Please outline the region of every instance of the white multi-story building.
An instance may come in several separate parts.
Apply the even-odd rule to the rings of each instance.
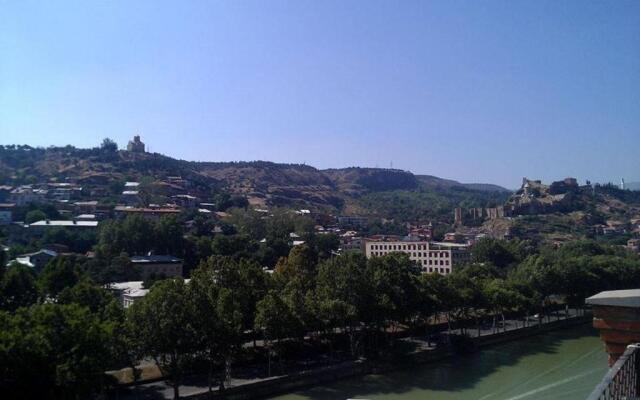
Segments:
[[[422,271],[426,273],[450,274],[455,266],[470,262],[471,258],[471,254],[467,245],[463,244],[420,241],[400,241],[366,240],[364,246],[365,254],[367,258],[382,256],[395,252],[402,252],[408,254],[410,259],[421,267]]]

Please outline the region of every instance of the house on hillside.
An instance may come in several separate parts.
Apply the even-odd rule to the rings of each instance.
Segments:
[[[37,271],[41,270],[52,259],[58,255],[58,253],[52,250],[43,249],[33,253],[29,253],[21,255],[12,260],[7,263],[7,266],[15,262],[19,264],[33,268]]]
[[[74,229],[95,229],[98,225],[98,221],[82,220],[42,220],[27,225],[31,228],[41,229],[45,229],[57,227],[69,228]]]
[[[126,308],[130,307],[134,302],[144,297],[149,291],[149,289],[143,287],[143,281],[131,281],[127,282],[123,282],[113,283],[107,285],[107,289],[113,291],[118,297],[122,306]]]
[[[135,256],[131,257],[132,264],[137,267],[141,272],[143,280],[152,276],[177,277],[182,276],[183,268],[183,260],[179,258],[169,255],[149,255],[145,256]]]
[[[158,219],[164,216],[175,215],[179,214],[181,210],[174,208],[150,208],[131,207],[121,206],[116,206],[114,210],[116,218],[124,218],[128,215],[140,215],[146,218],[151,219]]]
[[[120,198],[120,203],[129,206],[138,206],[142,204],[142,202],[139,191],[137,190],[124,190],[121,195]]]
[[[44,202],[47,194],[47,190],[43,189],[35,189],[30,185],[24,185],[12,190],[10,194],[10,201],[18,206],[25,205],[29,203],[40,203]]]
[[[0,225],[6,225],[11,223],[13,219],[13,209],[15,208],[15,204],[13,203],[0,203]]]

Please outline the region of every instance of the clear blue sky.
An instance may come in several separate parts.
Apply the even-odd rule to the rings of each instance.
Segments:
[[[112,137],[121,147],[137,132],[153,151],[189,160],[264,160],[305,163],[321,168],[351,166],[388,166],[470,182],[490,182],[516,188],[522,176],[547,180],[570,176],[597,181],[640,180],[640,1],[270,1],[42,1],[0,0],[0,144],[96,146],[104,137]]]

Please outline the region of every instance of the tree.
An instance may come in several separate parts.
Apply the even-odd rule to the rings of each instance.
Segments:
[[[123,221],[112,220],[106,221],[101,225],[98,237],[97,253],[99,257],[109,260],[114,257],[124,252],[130,255],[142,255],[146,254],[153,249],[156,242],[156,237],[154,233],[154,224],[150,221],[139,215],[127,216]]]
[[[473,249],[473,261],[477,263],[490,263],[500,268],[504,268],[517,261],[517,257],[507,246],[505,241],[489,238],[484,238],[475,245]]]
[[[117,151],[118,150],[118,146],[116,142],[109,138],[104,138],[102,142],[101,141],[100,149],[105,152],[112,153]]]
[[[214,254],[224,256],[233,256],[237,255],[247,249],[247,245],[248,241],[247,238],[241,235],[229,235],[217,234],[214,238],[212,242],[212,250]]]
[[[367,274],[367,267],[366,258],[360,254],[347,254],[342,256],[329,259],[322,263],[319,267],[316,290],[317,304],[317,314],[326,330],[332,331],[337,328],[347,332],[349,339],[349,349],[352,356],[356,355],[362,332],[360,328],[361,321],[365,322],[370,320],[369,310],[373,301],[373,294]]]
[[[97,285],[88,278],[84,278],[73,286],[64,288],[58,295],[58,303],[63,304],[77,304],[87,308],[94,314],[101,315],[111,306],[116,303],[116,299],[112,293]]]
[[[254,323],[257,303],[267,292],[270,284],[268,275],[262,270],[258,264],[245,259],[236,260],[229,257],[212,256],[205,262],[194,272],[194,276],[199,276],[204,275],[215,282],[217,287],[229,289],[233,297],[233,301],[239,305],[242,318],[242,328],[245,330],[251,329]]]
[[[269,362],[268,367],[268,374],[271,375],[271,347],[274,340],[278,343],[292,331],[294,330],[295,319],[286,303],[276,291],[270,291],[263,299],[258,302],[254,327],[256,331],[261,332],[264,337],[268,353]]]
[[[392,253],[381,257],[375,257],[368,260],[367,264],[371,274],[373,294],[376,298],[376,315],[378,319],[378,329],[390,325],[396,329],[400,323],[407,322],[418,313],[419,292],[417,285],[418,270],[410,260],[407,254]]]
[[[88,309],[77,304],[41,304],[26,308],[21,308],[14,315],[0,311],[0,389],[6,398],[92,398],[102,387],[104,371],[114,366],[110,350],[112,333],[107,324],[91,313]]]
[[[184,230],[182,224],[180,224],[174,216],[162,218],[154,224],[153,228],[154,232],[153,235],[155,239],[153,245],[154,250],[159,254],[169,254],[177,256],[182,256],[184,252]]]
[[[132,263],[130,257],[125,253],[124,252],[108,261],[101,259],[96,259],[88,261],[88,273],[94,281],[101,284],[105,284],[115,282],[138,281],[142,279],[140,268]]]
[[[5,272],[7,261],[7,256],[6,252],[2,249],[0,249],[0,282],[1,282]]]
[[[196,335],[204,340],[203,354],[209,365],[209,391],[212,391],[212,381],[213,373],[216,363],[219,359],[225,360],[224,365],[229,365],[232,354],[240,348],[242,336],[242,314],[240,296],[234,294],[234,290],[223,286],[219,283],[220,271],[214,267],[214,261],[204,264],[193,273],[189,286],[189,291],[194,303],[195,311],[199,317],[195,322]]]
[[[38,209],[27,212],[24,223],[30,224],[39,221],[45,220],[47,219],[47,215],[41,210]]]
[[[31,268],[15,263],[13,263],[7,270],[0,282],[0,308],[5,310],[14,311],[20,307],[26,307],[36,303],[38,299],[38,292],[36,284],[35,275]]]
[[[496,330],[496,315],[501,315],[503,330],[506,330],[505,319],[505,312],[516,308],[520,302],[518,296],[520,296],[518,292],[511,287],[509,287],[505,281],[501,279],[495,279],[487,283],[483,290],[489,304],[494,311],[493,326]]]
[[[293,247],[290,252],[288,257],[280,259],[276,267],[276,272],[284,284],[289,281],[295,279],[300,279],[305,285],[306,289],[311,289],[314,283],[316,273],[318,257],[314,249],[306,244]]]
[[[337,250],[340,245],[340,240],[338,236],[332,233],[328,234],[315,235],[314,239],[314,243],[320,259],[324,259],[328,258]]]
[[[179,399],[179,387],[186,369],[192,361],[195,353],[199,350],[199,342],[194,324],[200,316],[195,314],[194,304],[189,295],[186,285],[182,279],[178,278],[157,282],[143,299],[134,303],[129,309],[128,317],[132,324],[138,328],[132,340],[140,348],[140,353],[150,356],[155,360],[163,375],[168,378],[174,392],[174,399]]]
[[[58,256],[50,261],[44,268],[38,279],[38,283],[41,290],[44,295],[54,297],[58,295],[63,289],[74,286],[80,280],[80,272],[73,257]]]

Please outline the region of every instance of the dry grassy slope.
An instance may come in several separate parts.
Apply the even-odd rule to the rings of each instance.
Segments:
[[[409,172],[399,170],[371,168],[350,168],[319,170],[306,165],[286,164],[259,161],[253,162],[230,162],[220,163],[183,161],[157,154],[137,154],[121,151],[114,153],[106,153],[96,149],[75,149],[68,146],[44,149],[16,149],[2,153],[5,159],[0,158],[0,172],[7,176],[32,176],[40,180],[63,179],[67,178],[76,179],[87,184],[98,184],[147,177],[162,179],[168,176],[180,176],[198,182],[200,186],[213,185],[222,186],[233,193],[246,195],[255,204],[309,207],[313,208],[340,209],[346,212],[361,212],[356,201],[360,196],[370,193],[398,190],[413,190],[428,187],[445,188],[463,184],[430,176],[416,176]]]

